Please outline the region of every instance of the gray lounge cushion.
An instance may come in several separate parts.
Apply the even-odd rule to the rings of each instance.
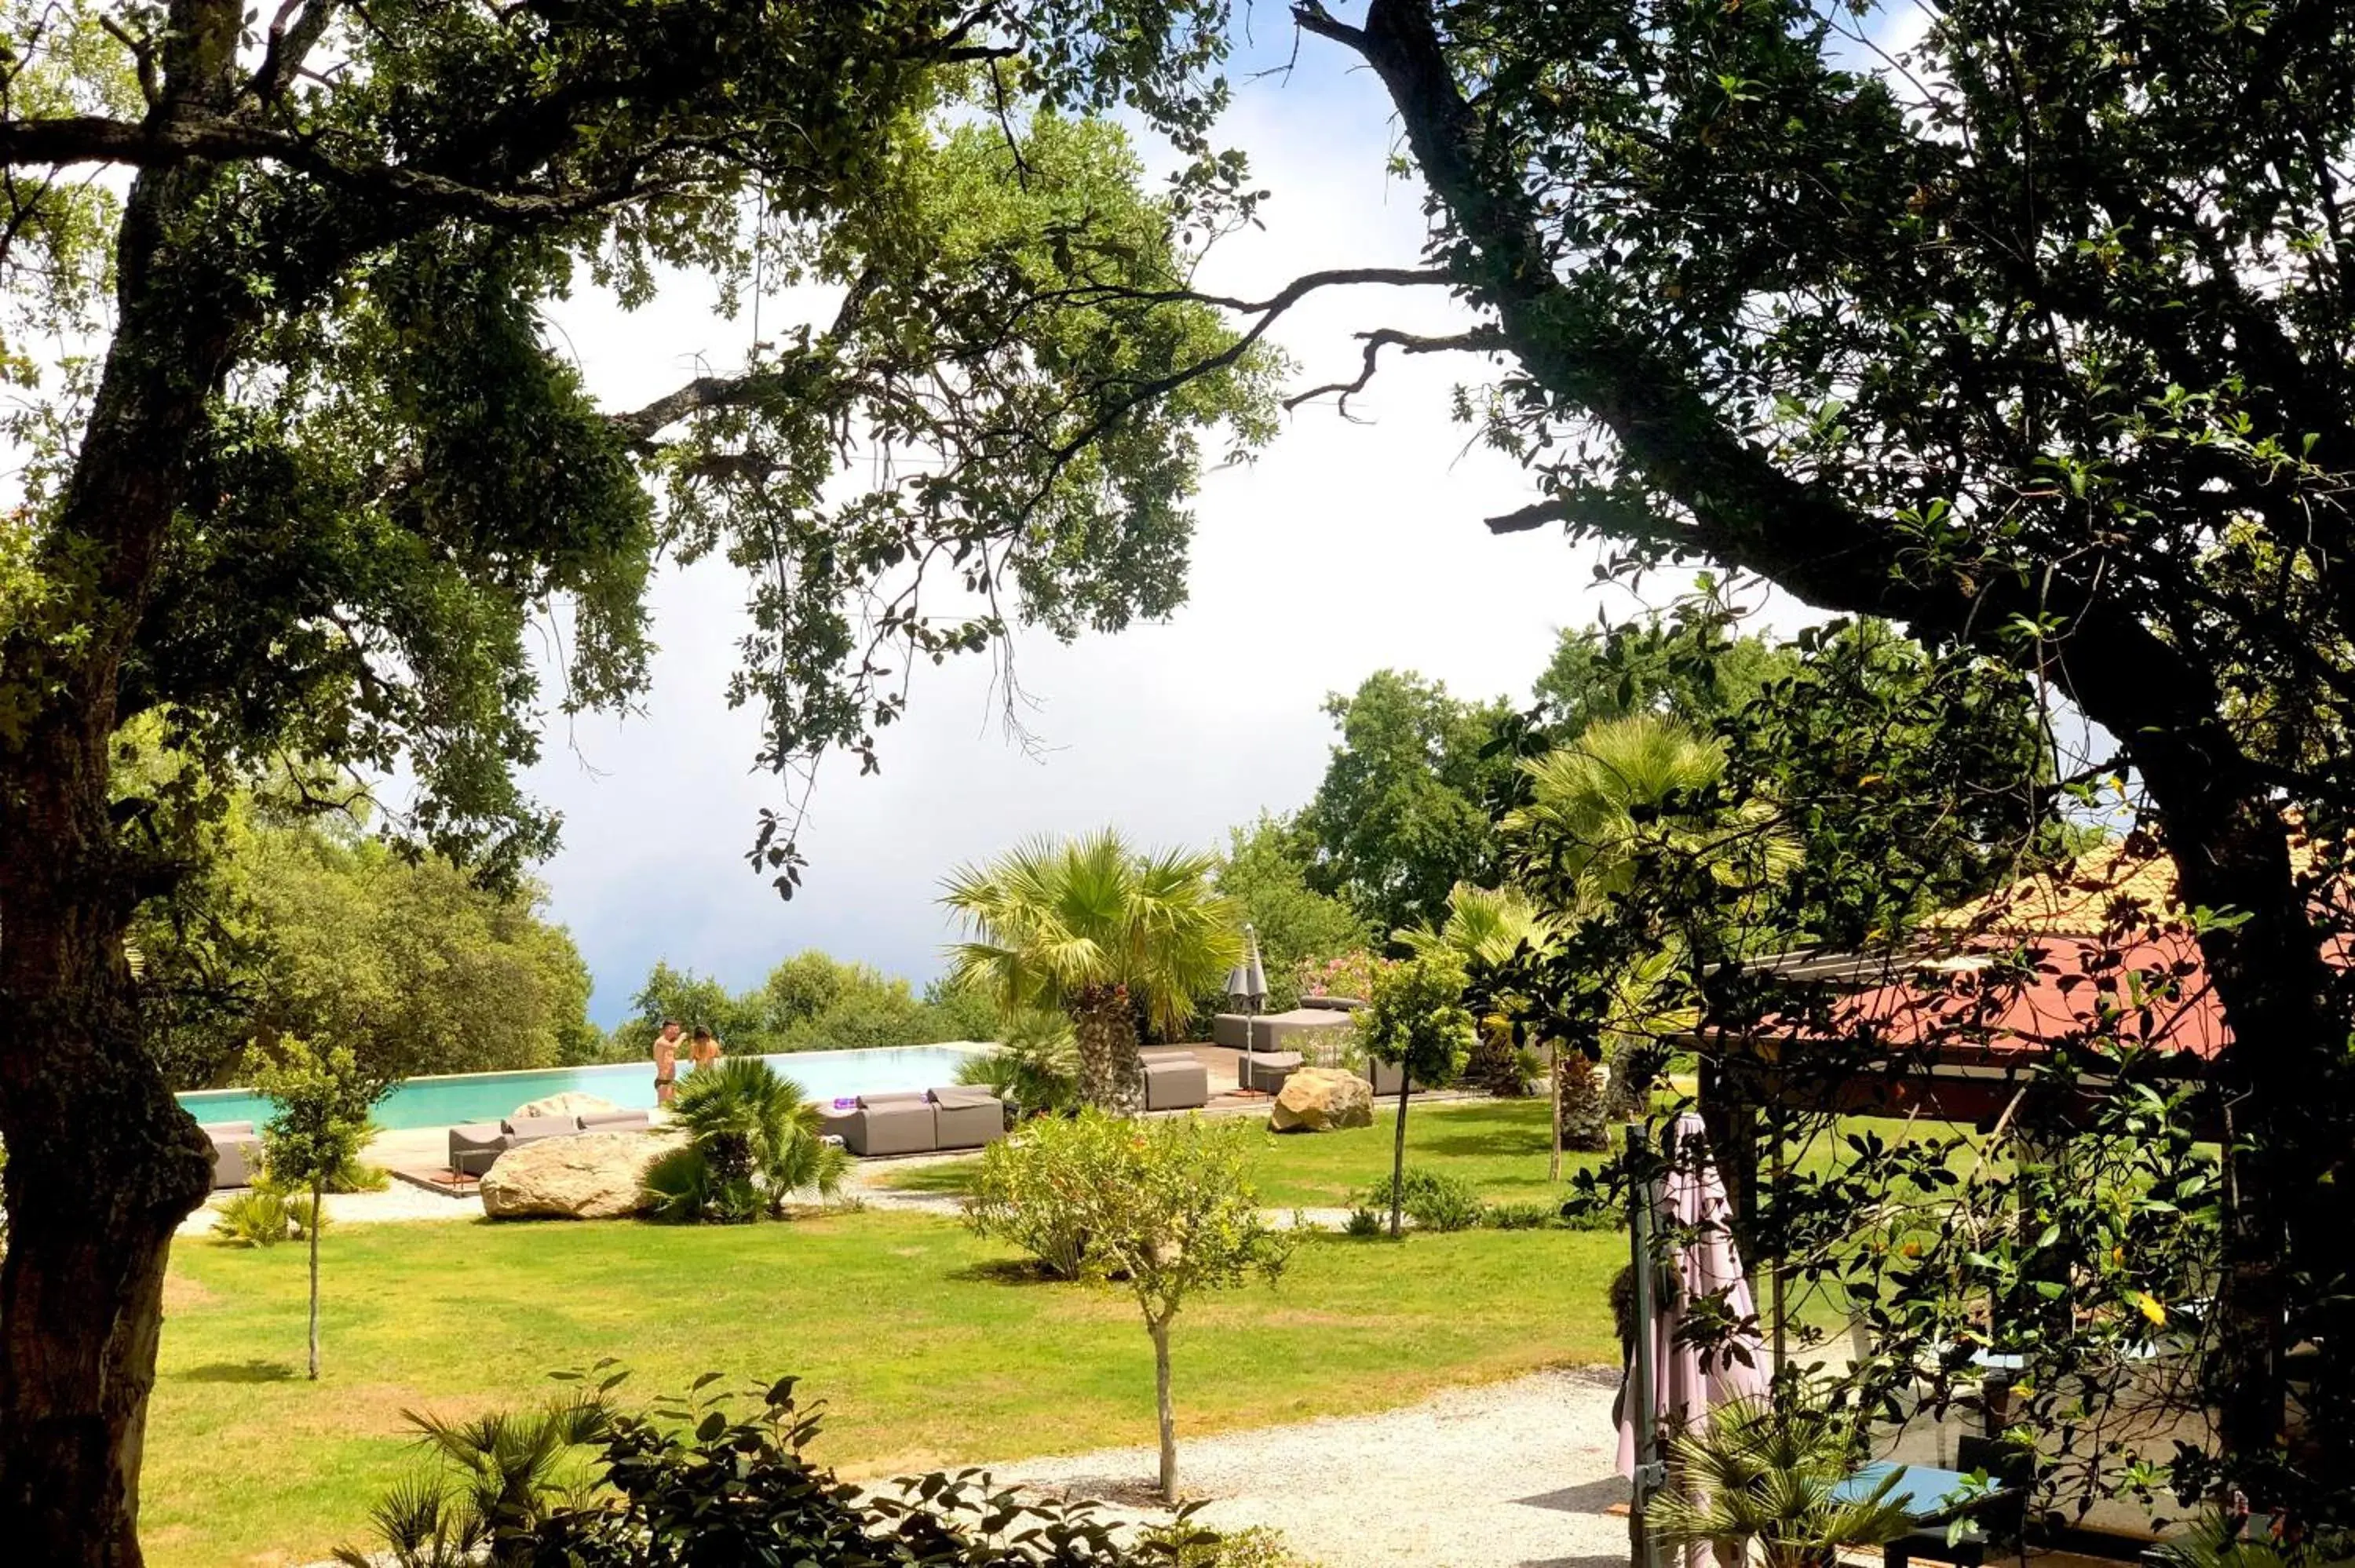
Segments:
[[[1298,1052],[1274,1052],[1243,1055],[1238,1062],[1239,1086],[1244,1089],[1271,1094],[1281,1092],[1285,1080],[1305,1065],[1304,1057]]]
[[[1189,1055],[1185,1061],[1164,1058],[1145,1061],[1146,1109],[1155,1111],[1196,1108],[1206,1105],[1209,1097],[1208,1071]]]
[[[935,1112],[935,1147],[942,1150],[979,1148],[1006,1136],[1006,1117],[1003,1103],[986,1089],[977,1086],[958,1086],[932,1091]]]
[[[838,1127],[847,1147],[855,1154],[867,1156],[932,1151],[936,1146],[936,1108],[925,1092],[861,1097],[860,1107]]]
[[[1245,1014],[1221,1013],[1213,1016],[1211,1043],[1215,1045],[1231,1049],[1240,1050],[1245,1047],[1251,1019]]]
[[[1366,1005],[1361,999],[1341,996],[1315,996],[1301,998],[1296,1011],[1330,1011],[1351,1012]]]
[[[504,1119],[500,1125],[507,1139],[508,1147],[515,1147],[520,1143],[576,1135],[580,1129],[573,1116],[540,1116]]]
[[[203,1128],[212,1149],[212,1186],[215,1190],[249,1186],[261,1168],[261,1141],[250,1122],[213,1124]]]
[[[609,1111],[582,1113],[575,1118],[581,1131],[601,1130],[616,1131],[647,1128],[651,1124],[650,1113],[643,1109],[617,1109]]]

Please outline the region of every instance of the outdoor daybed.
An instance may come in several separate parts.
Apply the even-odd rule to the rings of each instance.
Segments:
[[[1304,998],[1298,1007],[1287,1012],[1249,1019],[1250,1051],[1255,1054],[1298,1050],[1305,1055],[1314,1055],[1319,1044],[1336,1044],[1351,1025],[1353,1012],[1362,1004],[1354,999],[1336,997]]]
[[[970,1085],[926,1090],[858,1096],[854,1104],[820,1107],[821,1131],[839,1139],[852,1153],[862,1157],[977,1149],[1006,1136],[1004,1104],[986,1089]]]
[[[644,1109],[617,1109],[609,1111],[506,1119],[497,1124],[474,1124],[450,1128],[448,1134],[448,1169],[461,1177],[480,1179],[502,1153],[527,1143],[591,1132],[645,1130],[652,1125],[649,1114]]]
[[[215,1190],[249,1186],[260,1170],[261,1141],[251,1121],[204,1124],[200,1128],[211,1143],[213,1169],[212,1185]]]

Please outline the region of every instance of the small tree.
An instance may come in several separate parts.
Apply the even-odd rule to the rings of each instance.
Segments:
[[[251,1083],[275,1107],[262,1130],[264,1166],[272,1180],[287,1188],[308,1187],[310,1213],[304,1227],[309,1247],[308,1376],[315,1381],[320,1370],[319,1246],[325,1190],[335,1175],[355,1162],[367,1138],[372,1108],[394,1083],[363,1068],[347,1045],[318,1047],[296,1036],[282,1036],[272,1050],[250,1049],[247,1064]]]
[[[1357,1042],[1369,1058],[1401,1069],[1391,1189],[1390,1233],[1393,1240],[1401,1235],[1403,1168],[1408,1100],[1418,1079],[1429,1086],[1443,1086],[1460,1074],[1476,1038],[1475,1020],[1463,1001],[1466,980],[1460,959],[1444,949],[1428,951],[1377,972],[1369,1005],[1356,1015]]]
[[[1245,1167],[1245,1128],[1239,1124],[1214,1125],[1191,1117],[1127,1124],[1092,1109],[1072,1119],[1042,1119],[1012,1144],[994,1147],[986,1159],[996,1177],[990,1200],[967,1204],[968,1221],[976,1231],[1033,1249],[1047,1231],[1070,1240],[1069,1259],[1082,1275],[1123,1281],[1138,1303],[1155,1349],[1161,1495],[1174,1505],[1178,1485],[1170,1340],[1173,1321],[1186,1301],[1198,1292],[1232,1287],[1254,1273],[1273,1281],[1290,1259],[1291,1237],[1266,1225]]]

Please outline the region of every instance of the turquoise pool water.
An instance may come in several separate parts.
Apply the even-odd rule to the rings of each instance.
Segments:
[[[650,1063],[412,1078],[400,1085],[377,1107],[376,1123],[388,1130],[500,1120],[527,1101],[570,1090],[597,1095],[623,1108],[651,1108],[655,1103]],[[854,1095],[943,1086],[954,1082],[958,1066],[985,1048],[970,1044],[942,1044],[879,1049],[807,1052],[769,1056],[765,1059],[819,1102]],[[265,1121],[270,1114],[269,1102],[244,1089],[186,1092],[176,1097],[200,1122]]]

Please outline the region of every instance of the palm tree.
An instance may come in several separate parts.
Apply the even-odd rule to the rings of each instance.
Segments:
[[[1463,965],[1494,968],[1508,962],[1525,947],[1540,952],[1558,939],[1561,927],[1517,888],[1486,889],[1460,882],[1450,893],[1447,920],[1435,929],[1426,925],[1397,931],[1393,938],[1419,956],[1446,951]],[[1514,1061],[1508,1024],[1503,1017],[1492,1014],[1478,1021],[1482,1045],[1467,1075],[1479,1080],[1486,1060],[1491,1079],[1498,1065],[1518,1080],[1520,1069]],[[1561,1179],[1563,1070],[1557,1044],[1550,1043],[1549,1072],[1554,1127],[1549,1180]],[[1518,1085],[1506,1091],[1492,1080],[1487,1086],[1494,1092],[1522,1092]]]
[[[802,1086],[759,1057],[726,1057],[687,1076],[672,1107],[674,1121],[688,1134],[689,1144],[656,1160],[644,1179],[657,1216],[677,1219],[716,1217],[745,1221],[778,1212],[794,1192],[814,1189],[826,1196],[838,1191],[848,1164],[843,1150],[821,1142],[816,1114]]]
[[[1726,757],[1721,745],[1669,718],[1642,713],[1591,725],[1575,742],[1524,762],[1531,800],[1505,817],[1503,829],[1525,856],[1567,890],[1569,914],[1590,917],[1629,893],[1646,871],[1669,863],[1733,887],[1764,886],[1797,863],[1800,848],[1776,823],[1772,804],[1753,800],[1729,806],[1710,798],[1725,775]],[[1604,1148],[1605,1121],[1629,1114],[1646,1086],[1632,1069],[1643,1044],[1689,1024],[1689,1014],[1668,1004],[1684,933],[1660,931],[1652,952],[1613,980],[1610,1081],[1601,1097],[1565,1095],[1573,1144]]]
[[[1142,1105],[1143,1074],[1136,1054],[1138,1016],[1172,1035],[1191,1019],[1195,997],[1214,987],[1240,954],[1241,908],[1213,889],[1214,855],[1175,851],[1136,852],[1110,829],[1060,842],[1043,839],[1023,845],[986,866],[962,868],[947,881],[942,902],[957,914],[969,937],[952,947],[952,983],[985,985],[1007,1009],[1044,1008],[1062,1010],[1071,1020],[1079,1053],[1081,1097],[1089,1105],[1127,1115]]]
[[[1645,1520],[1666,1550],[1698,1547],[1720,1551],[1721,1561],[1742,1562],[1753,1545],[1764,1568],[1837,1568],[1839,1548],[1880,1545],[1907,1533],[1914,1527],[1905,1506],[1889,1499],[1902,1472],[1894,1471],[1868,1497],[1842,1501],[1834,1496],[1860,1457],[1855,1424],[1844,1415],[1800,1400],[1779,1407],[1764,1402],[1738,1402],[1715,1407],[1702,1423],[1669,1443],[1670,1485],[1653,1498]]]
[[[357,1568],[467,1568],[483,1563],[501,1564],[528,1557],[529,1546],[521,1536],[559,1507],[579,1506],[583,1499],[563,1485],[567,1461],[581,1448],[604,1441],[613,1430],[613,1412],[601,1394],[556,1401],[530,1412],[496,1412],[457,1421],[406,1410],[402,1414],[448,1473],[423,1474],[398,1482],[370,1514],[384,1550],[341,1547],[336,1561]]]

